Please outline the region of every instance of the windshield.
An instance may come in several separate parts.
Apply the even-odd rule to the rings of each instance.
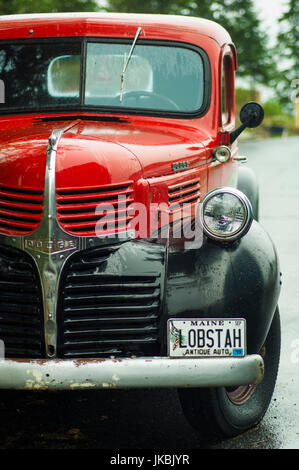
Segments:
[[[171,45],[149,42],[136,43],[124,74],[123,71],[132,43],[101,42],[88,41],[85,49],[82,41],[43,43],[29,43],[21,44],[16,41],[11,44],[1,44],[0,49],[0,79],[4,85],[5,97],[0,104],[0,112],[17,111],[52,110],[58,107],[79,109],[84,108],[116,110],[128,109],[151,111],[193,113],[201,109],[204,99],[204,63],[201,55],[196,49],[175,44]]]
[[[64,68],[59,66],[55,59],[60,56],[69,57],[80,57],[81,51],[81,43],[63,44],[49,44],[45,43],[41,44],[24,44],[16,43],[0,46],[0,77],[4,84],[5,94],[4,103],[0,103],[0,110],[28,109],[45,108],[60,105],[72,105],[80,103],[80,95],[79,91],[80,87],[80,60],[76,68],[72,62],[68,63]],[[59,74],[62,80],[69,83],[75,93],[70,94],[67,90],[59,95],[53,93],[53,85],[49,79],[49,71],[51,68],[53,72],[53,76]]]

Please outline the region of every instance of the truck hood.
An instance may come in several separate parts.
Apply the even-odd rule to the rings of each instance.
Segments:
[[[188,162],[188,168],[195,168],[206,163],[206,152],[202,142],[206,136],[196,133],[192,127],[172,126],[154,121],[119,122],[73,121],[34,122],[32,117],[17,117],[2,118],[0,136],[0,185],[8,187],[33,189],[42,191],[44,187],[45,169],[47,155],[48,139],[54,129],[64,129],[64,133],[58,148],[56,166],[56,179],[57,189],[62,188],[90,187],[101,184],[112,184],[127,180],[135,180],[141,177],[145,178],[173,174],[173,162]]]
[[[171,125],[162,120],[152,119],[148,118],[147,120],[137,120],[129,122],[110,123],[80,122],[72,131],[76,133],[79,138],[94,141],[102,141],[117,144],[126,149],[137,158],[140,164],[144,178],[149,178],[164,175],[168,175],[173,173],[173,163],[178,162],[184,162],[188,161],[188,168],[194,168],[206,164],[206,153],[203,141],[208,140],[208,136],[189,125],[175,124]]]
[[[54,129],[65,129],[57,153],[56,170],[56,182],[57,188],[81,187],[118,182],[125,180],[135,180],[142,176],[141,167],[136,157],[122,146],[112,142],[106,142],[102,139],[85,136],[81,136],[76,126],[77,122],[35,122],[31,118],[23,118],[15,117],[2,120],[0,135],[0,186],[7,188],[39,191],[43,191],[45,182],[45,168],[47,156],[48,139]]]

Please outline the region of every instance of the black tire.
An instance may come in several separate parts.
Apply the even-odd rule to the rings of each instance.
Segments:
[[[262,419],[267,410],[270,403],[275,386],[279,364],[280,352],[280,319],[278,307],[275,312],[269,332],[264,345],[260,353],[264,357],[265,373],[262,382],[258,385],[243,387],[228,388],[224,387],[214,388],[190,389],[179,389],[178,392],[184,414],[189,422],[200,434],[203,439],[215,442],[222,439],[235,437],[258,424]]]

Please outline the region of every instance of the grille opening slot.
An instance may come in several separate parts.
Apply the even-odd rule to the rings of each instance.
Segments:
[[[0,185],[0,192],[12,192],[18,194],[30,195],[35,196],[43,196],[43,191],[39,190],[28,189],[22,188],[13,188]]]
[[[102,187],[78,189],[70,190],[72,189],[58,190],[57,193],[58,195],[63,196],[82,195],[89,194],[106,193],[113,192],[117,191],[115,186],[110,187],[106,186],[107,187]],[[121,185],[117,186],[117,190],[120,191],[125,190],[129,188],[130,184],[123,184],[125,185]]]

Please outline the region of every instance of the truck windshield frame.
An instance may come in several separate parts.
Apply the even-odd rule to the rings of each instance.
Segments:
[[[0,41],[0,78],[4,84],[5,100],[0,105],[0,115],[70,112],[98,112],[114,114],[129,114],[182,118],[191,118],[203,116],[209,108],[211,91],[211,69],[208,56],[203,49],[195,45],[182,42],[138,39],[126,73],[126,85],[120,101],[121,81],[124,54],[129,52],[133,39],[81,37],[63,37],[61,38],[48,38],[4,40]],[[108,53],[112,51],[114,62],[114,90],[117,86],[118,95],[112,96],[112,81],[110,85],[110,96],[103,94],[95,100],[91,85],[94,81],[91,73],[90,63],[97,67],[96,54],[103,56],[106,48],[106,60],[110,57]],[[167,74],[170,83],[173,79],[172,74],[177,73],[176,59],[185,65],[189,61],[191,69],[196,70],[197,76],[193,77],[185,71],[186,67],[180,67],[183,71],[177,82],[177,88],[173,85],[172,95],[168,98],[165,94],[168,89],[164,82]],[[165,66],[160,56],[170,56],[174,58]],[[105,78],[104,73],[102,83],[102,94],[105,90]],[[140,70],[139,84],[137,78],[136,70]],[[144,81],[144,89],[139,85]],[[160,76],[155,71],[159,69]],[[120,54],[115,53],[119,48]],[[194,80],[191,87],[190,80]],[[117,69],[121,66],[119,74]]]

